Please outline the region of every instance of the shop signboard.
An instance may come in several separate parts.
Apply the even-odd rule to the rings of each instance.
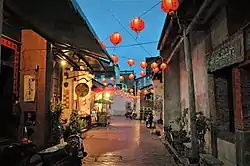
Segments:
[[[245,60],[244,49],[244,43],[243,32],[241,31],[234,35],[217,47],[215,48],[211,54],[208,59],[208,70],[209,72],[213,72],[232,65],[235,64],[243,62]]]

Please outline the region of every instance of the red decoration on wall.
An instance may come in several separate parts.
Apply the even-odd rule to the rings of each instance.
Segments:
[[[135,32],[138,33],[144,29],[145,27],[144,21],[139,17],[138,17],[134,19],[133,19],[130,24],[131,29]]]
[[[161,69],[164,70],[167,68],[167,64],[166,63],[162,63],[160,66]]]
[[[158,64],[155,62],[154,61],[151,65],[152,70],[153,69],[158,67]]]
[[[133,66],[135,63],[136,62],[132,59],[129,59],[127,63],[128,63],[129,66]]]
[[[115,46],[121,43],[122,39],[122,37],[118,32],[114,32],[110,37],[110,39],[111,43],[115,45]]]
[[[16,44],[13,42],[3,37],[2,38],[1,45],[2,45],[11,49],[14,51],[14,67],[13,84],[13,97],[18,98],[19,96],[19,90],[18,86],[19,87],[18,83],[19,81],[18,77],[19,73],[19,53],[17,49],[17,44]]]
[[[178,9],[179,5],[179,0],[162,0],[161,5],[161,9],[165,12],[171,15],[175,14],[174,13],[174,11],[176,11]]]
[[[140,74],[141,78],[142,77],[146,75],[146,72],[145,71],[141,71]]]
[[[118,60],[119,60],[117,56],[116,55],[112,55],[111,57],[115,65],[116,63],[117,65]]]
[[[133,80],[135,78],[134,74],[130,74],[129,77],[130,80]]]
[[[235,77],[233,81],[234,81],[235,87],[234,92],[235,90],[235,98],[236,114],[236,125],[237,129],[238,129],[242,130],[243,128],[243,117],[242,110],[241,93],[241,89],[240,74],[240,70],[238,68],[234,68],[233,70]]]

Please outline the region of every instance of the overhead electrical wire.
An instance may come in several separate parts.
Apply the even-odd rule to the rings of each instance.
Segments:
[[[161,3],[161,1],[158,2],[151,7],[147,10],[145,11],[140,15],[139,16],[139,17],[143,17],[144,16],[153,9]],[[108,40],[110,37],[111,36],[109,36],[105,38],[104,41]],[[120,31],[124,29],[125,28],[122,28],[117,31]]]
[[[153,56],[145,49],[146,48],[142,46],[144,45],[140,45],[140,44],[136,39],[135,37],[134,39],[134,37],[126,28],[120,21],[117,17],[116,19],[116,16],[110,11],[112,10],[108,10],[114,18],[120,25],[122,27],[123,27],[124,30],[137,42],[137,45],[138,43],[140,47],[151,57]]]
[[[116,46],[108,46],[105,48],[118,48],[131,47],[143,45],[149,44],[153,44],[159,42],[157,41],[153,41],[149,42],[145,42],[137,44],[131,44]]]
[[[143,17],[145,15],[150,11],[160,4],[162,2],[160,1],[158,2],[150,8],[141,14],[139,17]]]

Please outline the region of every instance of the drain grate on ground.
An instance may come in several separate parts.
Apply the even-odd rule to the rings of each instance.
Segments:
[[[95,162],[118,162],[122,161],[122,156],[118,155],[106,155],[102,156],[99,156],[95,158]]]

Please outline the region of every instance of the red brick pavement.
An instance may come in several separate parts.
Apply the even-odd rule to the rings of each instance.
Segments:
[[[176,166],[175,161],[162,144],[158,137],[151,135],[149,130],[142,124],[138,121],[125,119],[125,117],[111,117],[111,125],[106,128],[96,128],[89,131],[85,134],[84,144],[86,151],[88,155],[83,161],[83,165],[94,166],[153,166]]]

